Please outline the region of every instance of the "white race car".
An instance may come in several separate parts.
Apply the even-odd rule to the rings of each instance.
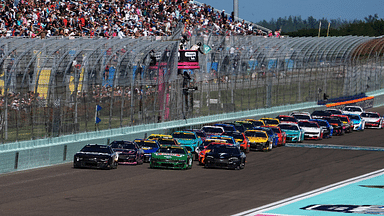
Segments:
[[[318,123],[314,121],[300,121],[298,124],[300,128],[304,130],[304,138],[307,139],[315,139],[319,140],[323,139],[324,129],[318,125]]]
[[[355,114],[362,115],[360,114],[364,112],[364,111],[362,107],[358,106],[345,106],[342,111],[343,111],[343,114]]]
[[[380,115],[378,112],[364,112],[360,114],[362,115],[361,116],[365,121],[365,127],[369,127],[381,129],[383,128],[383,124],[384,120]]]

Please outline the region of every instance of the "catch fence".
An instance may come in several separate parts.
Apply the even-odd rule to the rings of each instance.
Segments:
[[[268,38],[257,36],[194,36],[189,39],[187,46],[201,42],[212,48],[209,52],[198,56],[200,70],[178,70],[178,53],[180,41],[169,38],[154,37],[134,39],[76,38],[53,38],[41,39],[19,38],[0,38],[0,58],[1,115],[0,138],[3,143],[24,140],[54,137],[70,134],[175,120],[231,112],[242,111],[324,99],[324,92],[331,98],[354,95],[383,88],[383,39],[367,37],[274,38]]]

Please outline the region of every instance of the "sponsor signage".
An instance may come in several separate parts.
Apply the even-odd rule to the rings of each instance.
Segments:
[[[365,214],[380,215],[384,215],[384,206],[382,205],[325,205],[318,204],[314,205],[311,205],[301,208],[303,210],[309,210],[322,211],[331,212],[346,213]]]

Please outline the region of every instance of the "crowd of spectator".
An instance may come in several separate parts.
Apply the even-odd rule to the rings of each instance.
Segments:
[[[0,7],[0,29],[2,37],[22,36],[31,38],[38,37],[42,38],[54,36],[61,36],[66,37],[70,36],[87,37],[101,36],[106,37],[121,37],[162,36],[170,36],[178,25],[178,23],[182,23],[184,28],[184,33],[191,34],[200,34],[213,33],[223,35],[245,35],[264,34],[261,30],[257,31],[252,25],[242,21],[235,21],[233,15],[226,14],[225,11],[218,11],[208,5],[198,5],[187,0],[127,0],[123,1],[89,0],[84,1],[78,0],[2,0]]]

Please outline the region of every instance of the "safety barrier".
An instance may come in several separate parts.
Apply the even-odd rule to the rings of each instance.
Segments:
[[[199,127],[205,124],[247,118],[275,117],[280,114],[287,114],[293,110],[302,111],[307,111],[311,112],[317,109],[325,109],[326,106],[317,105],[317,102],[306,102],[304,103],[287,105],[261,109],[205,116],[196,118],[151,124],[120,128],[69,135],[59,137],[10,143],[0,145],[0,173],[6,173],[23,170],[36,168],[70,162],[73,160],[73,155],[85,145],[90,143],[101,144],[107,144],[114,140],[133,140],[137,138],[142,138],[152,133],[163,133],[168,134],[176,130]],[[374,97],[373,107],[384,106],[384,90],[380,90],[365,94],[369,97]]]
[[[274,117],[280,114],[286,114],[293,110],[299,110],[312,111],[316,109],[324,108],[324,106],[320,106],[315,102],[305,102],[307,103],[294,104],[268,108],[238,112],[220,114],[189,119],[166,122],[154,124],[142,125],[99,131],[69,135],[53,138],[26,141],[4,144],[0,145],[0,173],[5,173],[48,166],[58,164],[65,163],[73,161],[73,155],[85,145],[90,143],[99,144],[107,144],[114,140],[133,140],[137,138],[142,138],[152,133],[170,133],[176,130],[199,127],[205,124],[224,121],[229,121],[238,119],[249,118]]]

